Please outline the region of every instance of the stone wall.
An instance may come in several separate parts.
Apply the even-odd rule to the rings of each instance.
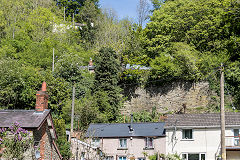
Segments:
[[[45,121],[41,128],[38,130],[34,130],[33,133],[34,141],[40,143],[39,145],[39,149],[41,157],[40,159],[42,160],[46,160],[50,159],[59,160],[60,158],[53,143],[54,143],[51,135],[50,130],[48,126],[47,121]]]
[[[174,82],[172,83],[164,84],[160,86],[151,86],[143,88],[144,87],[129,87],[124,89],[125,96],[129,98],[124,104],[125,107],[121,110],[122,113],[127,115],[133,112],[142,111],[151,111],[155,106],[157,111],[162,113],[175,112],[185,112],[182,110],[187,110],[195,108],[203,108],[208,106],[211,102],[211,97],[212,93],[209,89],[209,84],[206,82],[193,83],[191,82]]]

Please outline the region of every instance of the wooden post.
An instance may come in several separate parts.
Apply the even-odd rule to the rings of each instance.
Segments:
[[[225,119],[224,104],[224,74],[223,70],[224,70],[223,64],[221,64],[221,68],[220,70],[221,74],[220,85],[221,101],[221,106],[220,104],[221,110],[221,156],[222,160],[226,160],[226,153],[225,138]]]
[[[52,72],[54,72],[54,47],[53,49],[53,57],[52,68]]]
[[[74,16],[74,12],[73,14],[72,21],[73,31],[75,29]]]
[[[64,7],[64,23],[65,21],[65,5]]]

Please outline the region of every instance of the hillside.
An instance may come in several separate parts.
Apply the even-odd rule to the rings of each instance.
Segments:
[[[110,10],[102,10],[98,4],[98,0],[57,1],[49,0],[45,1],[33,0],[3,0],[0,5],[0,109],[34,109],[36,92],[44,80],[48,84],[49,106],[54,114],[55,122],[59,128],[69,127],[72,98],[72,88],[76,87],[75,102],[75,113],[74,128],[84,130],[90,123],[107,122],[122,122],[130,119],[124,116],[133,113],[135,121],[159,121],[160,115],[185,111],[189,113],[196,112],[219,112],[219,68],[222,62],[224,64],[225,80],[226,108],[231,111],[234,106],[238,112],[240,101],[240,94],[239,90],[240,82],[239,56],[240,34],[239,1],[219,0],[167,0],[163,3],[153,0],[155,8],[150,13],[150,21],[145,28],[127,19],[121,20]],[[89,73],[88,66],[91,58],[93,64],[95,73]],[[127,63],[135,67],[126,70]],[[136,68],[137,66],[144,66],[145,69]],[[70,156],[66,152],[64,156]]]

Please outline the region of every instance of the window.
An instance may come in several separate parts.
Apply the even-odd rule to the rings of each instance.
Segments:
[[[81,160],[85,160],[84,156],[85,158],[85,152],[81,152]]]
[[[153,138],[149,137],[146,137],[145,140],[145,148],[153,148]]]
[[[182,160],[206,160],[205,155],[205,153],[183,153],[182,156]]]
[[[239,129],[235,129],[233,130],[234,132],[234,146],[239,146]]]
[[[192,129],[183,129],[182,132],[182,139],[193,139],[192,133]]]
[[[105,159],[103,160],[113,160],[113,156],[109,156],[105,157]]]
[[[100,139],[98,138],[93,138],[92,141],[92,145],[95,147],[100,147]]]
[[[122,148],[127,148],[127,139],[119,139],[120,145],[119,147]]]
[[[127,158],[125,157],[119,157],[118,160],[127,160]]]

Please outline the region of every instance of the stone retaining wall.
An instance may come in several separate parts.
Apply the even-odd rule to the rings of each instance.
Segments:
[[[171,112],[177,112],[183,110],[183,108],[187,109],[191,108],[206,107],[210,104],[212,92],[209,90],[209,86],[208,82],[190,83],[192,82],[175,82],[173,83],[166,84],[159,86],[152,86],[144,88],[142,87],[138,87],[133,90],[130,88],[125,88],[125,96],[128,96],[128,100],[124,104],[125,108],[121,110],[122,113],[127,115],[132,112],[143,111],[143,110],[147,111],[151,111],[153,107],[156,107],[156,111],[164,113]]]

